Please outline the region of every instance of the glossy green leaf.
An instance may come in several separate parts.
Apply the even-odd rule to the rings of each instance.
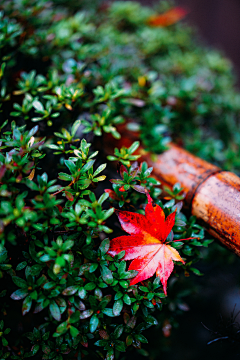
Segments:
[[[95,332],[95,331],[97,328],[99,324],[99,320],[97,316],[97,315],[94,314],[91,318],[90,321],[90,331],[91,333]]]
[[[112,273],[106,266],[102,266],[101,269],[101,274],[104,281],[105,282],[107,283],[105,284],[111,284],[113,281],[113,277]]]
[[[22,314],[25,315],[30,311],[32,304],[32,298],[29,296],[28,296],[24,299],[22,307]]]
[[[60,310],[58,306],[55,301],[52,300],[50,304],[49,309],[51,313],[51,314],[55,320],[60,321],[61,319],[61,315]]]
[[[118,299],[120,300],[115,301],[113,307],[113,313],[115,316],[119,316],[121,312],[123,307],[123,303],[122,299]]]

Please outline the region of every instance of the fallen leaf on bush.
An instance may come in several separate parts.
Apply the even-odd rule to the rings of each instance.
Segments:
[[[175,7],[171,9],[162,14],[149,17],[148,22],[149,25],[156,27],[165,27],[174,24],[179,21],[183,18],[188,14],[188,11],[185,9],[181,7]]]
[[[145,209],[145,216],[141,214],[124,211],[116,211],[120,222],[123,229],[131,235],[129,236],[122,236],[112,239],[110,245],[109,254],[114,256],[121,251],[125,251],[125,260],[133,260],[130,265],[128,270],[138,270],[138,275],[130,281],[130,285],[133,285],[139,282],[147,279],[154,275],[155,272],[160,279],[163,286],[164,293],[166,294],[167,281],[174,268],[173,260],[176,261],[184,262],[176,249],[165,243],[166,240],[175,223],[175,212],[170,214],[166,219],[164,212],[159,205],[153,207],[151,198],[148,193],[148,203]]]

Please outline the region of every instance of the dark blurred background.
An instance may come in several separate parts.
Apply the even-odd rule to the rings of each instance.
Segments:
[[[228,57],[234,62],[239,79],[240,75],[240,4],[240,0],[178,0],[177,3],[182,6],[186,6],[190,11],[188,18],[191,23],[197,26],[203,38],[210,44],[215,46],[221,50],[223,50]]]
[[[223,51],[232,61],[235,66],[235,70],[238,78],[238,83],[240,86],[240,0],[175,0],[176,4],[187,8],[189,11],[187,18],[189,23],[195,27],[197,27],[200,34],[204,41],[208,44],[218,48],[218,49]],[[148,6],[154,3],[158,3],[160,0],[139,0],[139,2]]]

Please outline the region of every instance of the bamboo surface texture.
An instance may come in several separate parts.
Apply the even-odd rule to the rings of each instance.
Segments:
[[[231,172],[224,171],[217,167],[191,154],[187,151],[171,143],[168,150],[158,156],[145,151],[140,147],[134,154],[142,155],[138,161],[146,161],[148,165],[153,167],[153,171],[152,175],[164,185],[171,187],[178,181],[186,192],[185,205],[188,207],[192,214],[196,216],[211,235],[218,239],[227,247],[240,256],[240,178]],[[132,132],[122,131],[122,138],[119,140],[111,140],[107,138],[104,145],[107,149],[108,153],[113,153],[113,148],[124,146],[129,147],[133,141],[137,139],[137,134]]]

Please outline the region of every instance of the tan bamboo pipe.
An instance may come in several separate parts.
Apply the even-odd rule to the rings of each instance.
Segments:
[[[141,155],[139,161],[146,161],[148,165],[153,167],[153,176],[164,185],[171,187],[177,182],[180,182],[186,194],[185,203],[190,209],[192,214],[196,216],[211,235],[218,239],[226,246],[240,256],[240,178],[231,172],[224,171],[217,167],[193,155],[187,151],[171,143],[168,148],[163,154],[157,155],[144,151],[142,147],[135,152]],[[132,142],[138,138],[137,133],[128,132],[125,130],[121,139],[111,141],[109,137],[103,146],[108,147],[108,153],[113,153],[113,147],[130,146]]]

